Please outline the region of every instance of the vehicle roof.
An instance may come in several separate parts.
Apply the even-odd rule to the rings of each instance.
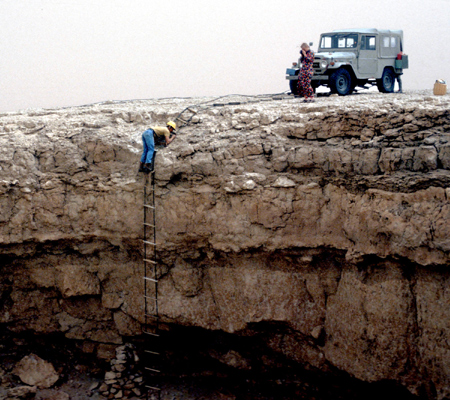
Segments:
[[[348,29],[344,29],[334,30],[331,32],[326,33],[322,33],[322,35],[325,34],[346,33],[358,33],[377,34],[394,34],[399,35],[403,38],[403,30],[387,30],[371,28],[365,28],[361,29],[355,28],[352,28]]]

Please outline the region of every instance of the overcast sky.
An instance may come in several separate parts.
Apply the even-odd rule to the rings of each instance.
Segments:
[[[11,111],[28,108],[69,106],[109,100],[173,97],[219,96],[227,94],[256,94],[279,93],[289,89],[284,70],[297,60],[300,43],[313,41],[316,49],[320,33],[343,28],[403,29],[404,33],[404,50],[409,56],[410,69],[406,70],[403,79],[405,89],[431,89],[437,78],[450,79],[450,0],[309,0],[12,0],[0,0],[0,111]]]

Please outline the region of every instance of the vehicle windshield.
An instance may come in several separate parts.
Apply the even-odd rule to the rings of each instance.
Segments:
[[[333,49],[353,49],[357,47],[358,39],[358,34],[342,34],[322,35],[320,43],[320,49],[326,49],[324,50]]]

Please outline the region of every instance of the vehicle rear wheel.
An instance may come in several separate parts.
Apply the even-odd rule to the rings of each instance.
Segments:
[[[296,96],[299,95],[298,80],[299,79],[294,79],[296,80],[290,80],[289,83],[290,89],[292,94]]]
[[[352,80],[351,74],[344,68],[341,68],[336,71],[330,76],[329,85],[330,89],[332,93],[336,93],[342,96],[346,95],[352,92],[355,86]]]
[[[381,79],[377,80],[377,86],[379,91],[383,93],[391,93],[394,91],[395,79],[395,74],[392,69],[388,68],[385,68]]]

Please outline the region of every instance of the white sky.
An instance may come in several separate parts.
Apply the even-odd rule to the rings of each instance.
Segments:
[[[404,72],[403,81],[404,89],[431,89],[436,79],[450,80],[450,0],[309,0],[10,0],[0,0],[0,111],[11,111],[27,108],[78,105],[101,101],[146,98],[278,93],[289,90],[284,71],[298,58],[299,45],[304,41],[318,43],[320,33],[343,28],[404,29],[405,52],[409,55],[409,69]]]

